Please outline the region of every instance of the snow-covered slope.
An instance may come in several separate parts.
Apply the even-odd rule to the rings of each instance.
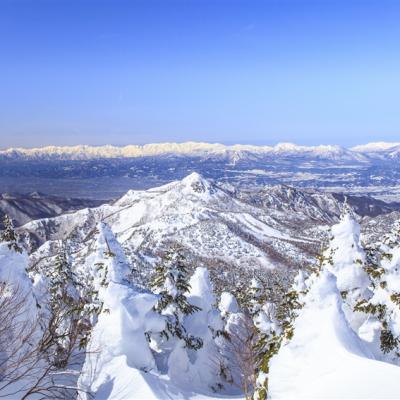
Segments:
[[[194,260],[193,267],[204,262],[213,273],[217,272],[222,281],[229,282],[238,270],[249,274],[254,270],[267,269],[272,266],[294,268],[304,267],[314,262],[321,249],[321,243],[327,236],[327,227],[339,219],[343,203],[337,196],[316,191],[304,191],[283,185],[265,187],[259,190],[238,190],[228,185],[220,185],[195,173],[179,181],[175,181],[166,185],[143,191],[130,190],[116,202],[61,215],[57,217],[41,219],[28,223],[19,229],[22,234],[28,234],[32,249],[42,246],[34,255],[35,262],[51,254],[58,239],[72,239],[75,252],[87,244],[97,223],[103,221],[109,225],[123,246],[130,261],[140,266],[137,271],[145,278],[157,259],[173,241],[181,243]]]
[[[79,210],[85,207],[94,207],[102,203],[101,201],[65,198],[45,195],[40,193],[20,194],[12,194],[4,193],[0,195],[0,219],[3,219],[4,214],[7,214],[13,221],[16,226],[22,225],[32,220],[42,218],[51,217],[62,214],[66,212]]]
[[[340,214],[342,203],[332,194],[309,190],[307,191],[284,185],[275,185],[273,186],[267,186],[258,190],[240,191],[238,195],[241,199],[261,207],[266,210],[273,209],[289,213],[294,215],[307,217],[312,220],[323,222],[334,222]]]
[[[341,308],[341,296],[336,284],[336,278],[328,272],[324,272],[305,299],[306,305],[295,322],[293,339],[279,351],[278,355],[273,358],[270,369],[270,399],[306,398],[322,399],[369,399],[398,398],[398,383],[400,379],[400,367],[374,360],[360,339],[350,327]]]

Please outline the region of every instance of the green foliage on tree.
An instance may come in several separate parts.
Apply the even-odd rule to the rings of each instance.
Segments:
[[[98,309],[92,306],[92,300],[89,294],[90,288],[90,282],[87,282],[85,286],[81,284],[79,279],[74,272],[65,247],[61,244],[61,248],[53,263],[45,271],[48,280],[49,294],[49,305],[50,315],[46,329],[47,333],[43,339],[42,344],[42,350],[46,352],[49,356],[49,361],[54,365],[60,368],[66,368],[75,348],[83,349],[87,345],[92,326],[91,321],[93,315],[97,313]]]
[[[238,293],[238,299],[242,308],[252,317],[254,325],[253,352],[254,352],[255,368],[254,375],[258,378],[254,383],[254,392],[253,397],[257,400],[266,400],[268,393],[268,378],[270,361],[277,352],[285,340],[290,340],[293,335],[293,322],[297,315],[298,311],[302,306],[300,299],[300,295],[305,294],[298,292],[296,285],[289,286],[288,282],[278,273],[269,273],[268,277],[262,277],[253,278],[249,287],[242,286]]]
[[[171,335],[176,337],[184,341],[187,348],[198,349],[202,347],[202,340],[188,333],[184,327],[182,322],[184,316],[192,314],[200,310],[200,308],[194,305],[189,303],[186,295],[190,289],[188,267],[186,259],[183,253],[183,248],[175,243],[166,253],[161,262],[157,265],[154,276],[151,282],[151,287],[159,296],[159,300],[153,309],[166,318],[166,328],[160,334],[168,340]]]
[[[3,222],[4,228],[0,235],[0,242],[4,242],[7,243],[10,250],[13,250],[18,253],[22,253],[22,249],[18,244],[18,237],[15,231],[14,226],[12,221],[7,214],[3,217]]]
[[[283,287],[279,286],[274,289],[280,291],[281,295],[281,300],[270,309],[270,319],[274,324],[272,328],[266,332],[258,329],[258,339],[255,346],[257,365],[256,363],[258,379],[255,390],[254,397],[257,400],[263,400],[267,399],[268,391],[268,378],[270,362],[273,356],[277,354],[280,348],[284,342],[292,339],[294,332],[293,323],[298,314],[298,312],[302,307],[299,297],[299,293],[293,286],[286,291]]]
[[[371,296],[363,298],[355,305],[354,311],[361,312],[375,317],[380,323],[380,331],[379,335],[380,341],[380,349],[384,355],[392,354],[394,358],[400,359],[400,336],[395,333],[392,327],[393,320],[400,306],[400,293],[390,290],[387,282],[399,276],[398,268],[387,268],[393,259],[393,252],[400,247],[400,221],[398,221],[390,233],[384,236],[380,242],[370,245],[366,247],[366,261],[364,269],[370,277],[371,285]],[[374,294],[378,292],[381,294],[376,298]]]

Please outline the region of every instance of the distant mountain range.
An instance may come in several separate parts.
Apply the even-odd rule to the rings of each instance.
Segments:
[[[390,143],[380,142],[357,146],[349,149],[335,145],[303,146],[290,143],[280,143],[274,146],[236,145],[229,146],[216,143],[188,142],[184,143],[165,143],[147,144],[142,146],[136,145],[130,145],[122,147],[108,145],[102,146],[90,146],[84,145],[59,147],[55,146],[50,146],[38,148],[12,148],[0,151],[0,158],[4,159],[57,160],[84,160],[104,158],[128,158],[147,157],[165,155],[208,156],[242,157],[246,156],[261,157],[302,157],[341,161],[367,162],[371,159],[386,157],[392,158],[398,158],[400,154],[400,143]]]
[[[102,201],[68,198],[56,196],[51,196],[36,192],[26,194],[12,194],[6,193],[0,194],[0,227],[1,227],[4,214],[7,214],[13,221],[16,226],[22,225],[34,219],[47,218],[53,217],[61,214],[78,210],[87,207],[94,207],[100,205]]]
[[[248,188],[281,184],[305,188],[316,188],[326,191],[339,193],[369,195],[381,200],[400,202],[400,143],[372,143],[347,149],[339,146],[322,145],[318,146],[300,146],[288,143],[282,143],[272,146],[232,145],[186,142],[188,143],[166,143],[119,147],[111,146],[99,146],[47,147],[32,149],[11,149],[0,151],[0,187],[2,192],[17,193],[28,193],[37,191],[51,195],[79,198],[88,198],[104,200],[116,199],[130,189],[146,189],[184,178],[188,173],[196,172],[207,178],[220,182]]]

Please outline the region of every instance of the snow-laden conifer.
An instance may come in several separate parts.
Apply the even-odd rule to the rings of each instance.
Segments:
[[[146,372],[157,369],[153,355],[146,337],[146,332],[159,331],[164,325],[164,321],[152,310],[158,299],[154,294],[141,290],[129,281],[128,277],[131,270],[122,248],[110,228],[105,223],[99,223],[97,227],[88,254],[79,254],[85,259],[80,269],[93,276],[93,287],[97,294],[97,298],[100,303],[100,309],[94,321],[94,325],[88,346],[88,353],[79,380],[80,390],[89,392],[87,396],[82,394],[82,398],[89,399],[94,397],[98,399],[104,398],[104,391],[111,380],[112,384],[106,391],[111,398],[135,398],[136,380],[140,375],[139,371]]]
[[[48,322],[45,328],[47,333],[43,342],[43,349],[48,353],[52,363],[58,367],[66,367],[73,352],[75,347],[84,347],[90,330],[90,325],[88,321],[88,317],[85,313],[85,300],[81,295],[78,289],[82,286],[73,270],[66,248],[61,244],[59,252],[52,263],[47,267],[45,271],[48,281],[48,290],[49,296],[48,301],[49,311]]]
[[[4,242],[7,243],[8,247],[18,253],[22,253],[22,249],[18,243],[18,236],[15,231],[13,223],[10,217],[6,214],[4,217],[3,222],[4,229],[3,230],[0,234],[0,242]]]
[[[343,298],[337,286],[337,279],[325,266],[319,274],[313,281],[308,292],[303,299],[304,304],[293,324],[293,337],[283,343],[277,354],[271,359],[270,363],[268,396],[272,398],[299,398],[303,399],[318,398],[388,398],[395,397],[398,392],[398,386],[397,381],[400,377],[400,369],[387,363],[379,363],[375,361],[363,342],[350,326],[346,316],[343,311]]]
[[[381,241],[373,245],[368,247],[366,268],[371,280],[371,288],[372,294],[359,300],[355,307],[357,311],[365,313],[367,317],[364,323],[359,329],[359,334],[371,347],[376,357],[393,363],[400,364],[400,222],[397,222],[391,232],[383,237]]]
[[[339,222],[331,228],[331,237],[328,248],[324,252],[322,258],[321,268],[329,271],[337,278],[337,286],[343,298],[343,310],[349,322],[354,330],[357,330],[364,321],[364,317],[354,312],[356,306],[361,298],[369,298],[371,281],[369,276],[365,270],[366,260],[366,254],[360,240],[360,226],[353,214],[348,207],[345,207]]]
[[[223,334],[224,325],[219,311],[216,306],[216,301],[213,286],[207,269],[202,267],[197,267],[189,282],[190,288],[188,295],[188,302],[198,308],[198,311],[185,316],[183,320],[183,324],[187,333],[198,338],[202,343],[201,348],[195,350],[185,348],[185,344],[179,341],[169,357],[168,365],[169,365],[168,373],[171,379],[183,386],[188,386],[202,390],[206,388],[211,389],[216,392],[224,391],[228,390],[227,384],[222,377],[226,362],[223,356],[221,347],[224,339]]]
[[[168,250],[162,260],[157,266],[151,285],[154,292],[160,296],[154,310],[164,317],[166,321],[165,329],[162,330],[161,335],[164,339],[169,340],[171,336],[184,341],[186,347],[194,349],[199,349],[202,345],[202,339],[187,332],[183,324],[183,318],[200,310],[201,308],[189,302],[187,295],[190,290],[189,275],[187,262],[183,253],[183,248],[177,244],[173,244]]]
[[[279,350],[282,345],[293,337],[293,323],[298,314],[299,309],[303,306],[299,298],[306,293],[306,286],[304,280],[304,273],[301,271],[298,272],[291,287],[287,290],[280,286],[276,286],[269,289],[282,292],[279,300],[276,304],[270,300],[272,297],[271,293],[261,296],[259,293],[256,298],[264,302],[253,316],[254,323],[256,328],[256,338],[254,347],[256,360],[256,368],[255,375],[256,377],[253,397],[257,400],[265,400],[268,395],[269,382],[270,362],[272,358]]]

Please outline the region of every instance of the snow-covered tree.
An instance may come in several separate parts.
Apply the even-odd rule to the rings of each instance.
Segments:
[[[265,302],[267,297],[267,290],[263,282],[259,278],[255,276],[250,281],[250,285],[246,284],[241,286],[237,294],[238,301],[242,308],[246,308],[250,315],[254,316],[258,314],[262,306]]]
[[[399,387],[394,383],[400,375],[398,368],[391,365],[371,360],[371,355],[362,341],[351,328],[343,311],[343,298],[337,287],[337,278],[325,268],[315,278],[303,300],[304,304],[293,324],[293,339],[284,342],[275,356],[271,359],[270,363],[268,397],[275,398],[369,398],[395,397]]]
[[[366,314],[367,318],[363,324],[359,329],[359,334],[370,346],[375,355],[383,360],[395,363],[400,365],[400,220],[395,225],[391,233],[385,235],[381,241],[368,247],[367,252],[367,260],[365,269],[370,277],[372,294],[359,300],[355,307],[355,310]]]
[[[155,307],[155,311],[164,316],[166,321],[166,327],[161,333],[162,337],[167,340],[172,336],[184,341],[186,347],[194,349],[199,349],[202,345],[202,339],[187,332],[183,324],[183,318],[200,310],[200,308],[188,301],[187,295],[190,290],[189,276],[187,263],[181,246],[174,244],[167,252],[160,263],[156,268],[155,274],[151,283],[151,287],[155,293],[159,295],[159,299]]]
[[[228,384],[235,387],[243,393],[249,398],[253,391],[255,379],[255,364],[256,362],[254,348],[255,328],[253,319],[247,309],[241,310],[235,296],[228,292],[222,292],[219,304],[219,308],[224,324],[224,334],[221,338],[221,353],[225,362],[221,367],[221,375]]]
[[[303,306],[299,298],[306,293],[306,286],[304,280],[304,273],[300,270],[295,278],[292,286],[287,290],[278,285],[271,290],[282,292],[279,301],[275,303],[271,301],[266,300],[259,310],[253,317],[256,328],[255,355],[256,353],[256,380],[254,390],[254,399],[261,400],[266,399],[268,394],[269,375],[269,365],[272,357],[276,354],[283,343],[290,340],[293,336],[293,323],[298,314],[299,309]]]
[[[282,343],[278,352],[269,362],[269,392],[270,396],[285,397],[299,396],[304,397],[323,397],[320,393],[326,393],[326,387],[331,386],[341,387],[343,381],[348,389],[346,396],[352,393],[354,397],[362,397],[363,389],[358,383],[350,384],[348,377],[349,371],[357,370],[357,363],[362,357],[371,358],[371,350],[379,337],[382,351],[382,339],[390,350],[392,356],[396,355],[394,347],[396,339],[392,329],[395,316],[399,309],[387,307],[392,293],[385,292],[389,286],[388,281],[396,282],[396,279],[390,279],[385,273],[394,267],[394,256],[386,256],[391,253],[387,246],[379,246],[381,253],[376,250],[365,252],[360,242],[360,228],[351,212],[345,210],[339,223],[332,227],[332,236],[329,246],[322,256],[320,266],[306,282],[302,277],[295,282],[296,290],[300,295],[290,295],[288,299],[298,301],[303,308],[299,312],[299,316],[291,323],[290,334]],[[347,366],[344,370],[336,375],[332,383],[327,377],[328,365]],[[366,375],[372,378],[376,373],[369,362],[365,362],[361,367]],[[314,374],[318,374],[320,383],[316,386],[303,383],[310,374],[315,382]],[[390,240],[385,238],[383,242],[395,244],[397,240],[392,234]],[[285,383],[277,378],[284,373]],[[300,363],[305,367],[297,370]],[[389,309],[393,310],[394,314],[388,314]],[[292,391],[292,387],[297,387],[297,392]],[[400,286],[395,283],[392,289]],[[388,370],[389,374],[396,371]],[[330,395],[336,392],[331,390]]]
[[[187,333],[200,339],[202,343],[202,347],[196,350],[185,348],[182,342],[178,342],[174,349],[170,354],[168,362],[169,367],[168,372],[170,378],[184,386],[190,386],[199,390],[210,389],[214,391],[219,391],[226,389],[221,372],[226,363],[222,355],[221,346],[223,338],[223,333],[224,325],[219,311],[216,306],[216,301],[212,283],[207,269],[199,266],[189,280],[190,289],[188,293],[188,301],[193,305],[197,307],[198,311],[185,316],[183,320],[184,329]]]
[[[66,367],[76,346],[84,347],[90,330],[90,324],[88,321],[88,315],[85,315],[85,300],[81,295],[79,290],[82,286],[74,272],[65,247],[61,243],[60,250],[53,263],[45,270],[48,280],[48,287],[49,295],[48,302],[50,314],[46,328],[46,334],[42,344],[43,349],[50,354],[51,362],[58,367]]]
[[[353,330],[357,330],[364,321],[364,316],[359,313],[355,313],[354,309],[359,300],[370,296],[370,286],[371,282],[369,276],[365,270],[366,260],[366,255],[360,241],[360,226],[346,206],[339,222],[331,228],[331,237],[329,245],[323,254],[321,266],[322,270],[326,269],[332,273],[337,279],[337,286],[343,298],[343,309]]]
[[[164,321],[153,309],[157,301],[156,295],[140,289],[130,282],[128,278],[130,274],[131,268],[127,260],[122,247],[108,225],[99,222],[88,253],[78,254],[84,260],[79,267],[80,273],[86,276],[93,275],[92,285],[97,294],[95,308],[100,301],[101,306],[96,318],[93,318],[93,327],[88,346],[89,350],[79,380],[79,387],[88,394],[82,393],[80,398],[85,399],[100,398],[138,398],[131,393],[136,391],[137,380],[146,372],[157,369],[153,355],[146,337],[146,332],[160,331],[164,326]]]
[[[0,243],[0,393],[0,398],[41,398],[64,399],[76,395],[77,389],[75,384],[76,374],[63,368],[66,364],[61,365],[56,362],[65,359],[66,344],[74,342],[73,335],[68,336],[63,329],[71,325],[65,323],[70,317],[63,312],[61,304],[56,312],[50,313],[47,308],[48,302],[43,298],[37,298],[37,286],[41,277],[37,274],[33,280],[28,275],[28,256],[25,251],[17,252],[8,246],[8,242]],[[54,329],[50,328],[49,318],[60,323],[51,324]],[[64,350],[60,353],[60,343]],[[42,282],[47,280],[43,277]]]
[[[22,248],[19,246],[18,241],[18,236],[15,231],[13,223],[9,216],[6,214],[4,217],[3,222],[4,228],[0,235],[0,242],[6,242],[9,248],[13,250],[18,253],[22,253]]]

